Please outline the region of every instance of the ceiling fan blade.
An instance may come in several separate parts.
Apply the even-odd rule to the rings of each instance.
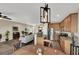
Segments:
[[[0,16],[1,17],[2,17],[1,13]]]
[[[8,16],[3,16],[1,12],[0,13],[0,17],[10,20],[11,20],[13,19],[6,17]]]
[[[0,16],[2,14],[0,11]]]
[[[3,18],[7,18],[7,16],[3,16]]]
[[[6,17],[6,19],[11,20],[13,19]]]

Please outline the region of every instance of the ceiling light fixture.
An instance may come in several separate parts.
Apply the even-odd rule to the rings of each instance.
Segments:
[[[51,19],[49,18],[51,18],[50,11],[51,11],[49,7],[48,9],[48,4],[45,3],[45,7],[40,7],[40,23],[46,24],[44,23],[48,24],[46,25],[47,29],[47,39],[51,40],[50,39],[50,31],[49,24]]]
[[[57,17],[60,17],[59,13],[58,15],[57,13]]]
[[[48,8],[48,4],[45,3],[45,7],[40,7],[40,22],[43,23],[48,23],[50,19],[49,15],[50,17],[50,8]]]

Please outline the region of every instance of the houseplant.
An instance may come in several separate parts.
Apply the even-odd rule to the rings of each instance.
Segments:
[[[6,36],[5,40],[8,41],[9,39],[10,32],[8,31],[6,31],[5,36]]]
[[[25,35],[29,34],[28,33],[27,28],[25,28]]]
[[[23,37],[24,35],[25,37],[25,31],[21,31]]]
[[[27,28],[25,28],[25,32],[27,32]]]

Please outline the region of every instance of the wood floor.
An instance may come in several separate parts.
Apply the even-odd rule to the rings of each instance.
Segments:
[[[12,41],[4,42],[0,43],[0,55],[9,55],[13,54],[13,43],[17,42],[14,40],[10,40]],[[53,43],[54,45],[52,49],[55,48],[57,49],[58,47],[57,48],[57,43],[55,42]],[[64,56],[65,53],[62,52],[63,51],[59,50],[62,51],[57,54],[55,55],[62,55],[61,53],[63,53]],[[29,51],[31,49],[28,47],[27,46],[29,45],[33,45],[33,42],[29,44],[26,46],[28,48]],[[21,48],[20,47],[20,49],[21,49]],[[48,51],[49,51],[49,50],[48,49]],[[50,52],[51,52],[51,51],[50,50]],[[50,54],[50,53],[49,52],[49,54]],[[27,55],[28,55],[28,54],[27,53]],[[54,55],[54,54],[53,53],[53,55]]]
[[[65,53],[64,53],[60,50],[48,47],[36,45],[29,45],[24,47],[23,47],[20,49],[14,52],[13,55],[38,55],[37,52],[38,47],[39,48],[42,49],[42,55],[65,55]]]
[[[4,42],[0,42],[0,55],[10,55],[14,52],[13,49],[13,44],[15,44],[19,41],[17,40],[9,40],[11,41]],[[31,42],[26,45],[30,45],[34,43],[32,42]]]
[[[13,49],[12,42],[14,41],[10,41],[6,42],[0,42],[0,55],[9,55],[13,53]]]

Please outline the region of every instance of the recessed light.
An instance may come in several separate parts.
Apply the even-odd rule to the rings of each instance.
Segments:
[[[57,17],[60,17],[59,13],[58,15],[57,13]]]

